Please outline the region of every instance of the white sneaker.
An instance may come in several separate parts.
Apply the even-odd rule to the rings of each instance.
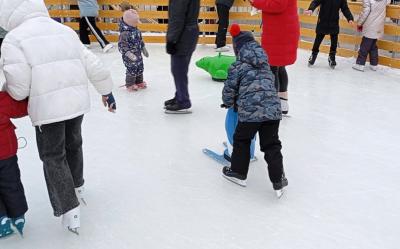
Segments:
[[[377,71],[378,67],[377,65],[370,65],[370,69],[373,71]]]
[[[75,192],[78,200],[79,200],[80,204],[82,204],[86,206],[87,206],[87,204],[84,198],[84,186],[82,186],[78,188],[75,188]]]
[[[289,109],[288,100],[284,98],[280,98],[282,113],[286,115],[287,114],[288,114]]]
[[[78,235],[79,235],[78,230],[79,227],[80,229],[80,208],[79,206],[69,211],[62,216],[62,225],[68,229],[69,231]]]
[[[106,53],[110,51],[114,46],[114,45],[110,43],[111,44],[107,44],[103,49],[103,53]]]
[[[354,64],[352,67],[353,69],[359,71],[364,72],[364,70],[365,66],[363,65],[358,64]]]
[[[225,46],[223,47],[215,48],[215,52],[229,52],[230,51],[230,47],[229,46]]]

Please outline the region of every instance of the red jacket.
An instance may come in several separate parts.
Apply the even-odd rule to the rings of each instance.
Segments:
[[[297,4],[297,0],[254,0],[253,5],[256,8],[262,10],[263,27],[262,40],[262,46],[268,55],[270,64],[273,66],[284,66],[294,64],[297,58],[297,51],[300,33],[300,28]]]
[[[0,160],[7,159],[16,155],[18,146],[17,140],[15,132],[15,127],[10,120],[10,118],[19,118],[27,115],[27,109],[28,101],[16,101],[11,98],[8,93],[4,92],[0,92]]]

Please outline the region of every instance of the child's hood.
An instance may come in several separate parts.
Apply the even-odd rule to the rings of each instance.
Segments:
[[[39,0],[0,0],[0,27],[4,28],[5,30],[10,31],[14,29],[27,20],[38,17],[49,17],[47,9],[43,1]]]
[[[262,47],[255,41],[251,41],[253,42],[248,42],[245,44],[243,46],[239,51],[238,60],[245,63],[252,65],[253,67],[260,68],[268,64],[268,58]]]

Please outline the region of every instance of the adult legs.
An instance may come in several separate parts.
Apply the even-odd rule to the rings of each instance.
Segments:
[[[68,164],[66,152],[66,121],[56,123],[44,125],[36,128],[36,137],[39,154],[40,159],[43,161],[44,173],[49,195],[50,200],[55,216],[60,216],[80,205],[75,193],[75,185],[71,170]]]
[[[181,107],[185,108],[189,108],[191,107],[191,103],[189,95],[188,86],[188,71],[191,58],[191,54],[189,55],[172,55],[171,58],[171,70],[174,78],[176,90],[175,99],[176,97],[177,102]]]
[[[229,24],[229,12],[230,8],[222,4],[217,4],[218,24],[218,32],[216,36],[216,40],[215,43],[217,48],[224,47],[226,44],[226,37],[227,31]]]
[[[83,119],[83,115],[76,118],[69,120],[65,121],[65,139],[66,157],[74,182],[74,188],[80,187],[84,184],[83,171],[83,155],[82,144],[81,127]]]

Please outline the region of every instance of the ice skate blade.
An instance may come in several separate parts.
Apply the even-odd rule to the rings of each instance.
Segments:
[[[315,65],[314,64],[308,63],[308,67],[311,68]]]
[[[279,199],[284,195],[285,191],[286,190],[282,189],[280,190],[276,190],[275,192],[278,199]]]
[[[78,228],[73,228],[73,229],[68,227],[68,230],[72,233],[79,236]]]
[[[80,198],[79,202],[80,201],[83,205],[84,203],[84,206],[87,206],[87,204],[84,198]]]
[[[165,109],[165,113],[168,114],[190,114],[193,112],[189,109],[184,109],[177,111],[173,111]]]
[[[227,176],[223,174],[223,177],[228,180],[242,187],[246,187],[247,185],[246,180],[240,180],[236,178]]]

